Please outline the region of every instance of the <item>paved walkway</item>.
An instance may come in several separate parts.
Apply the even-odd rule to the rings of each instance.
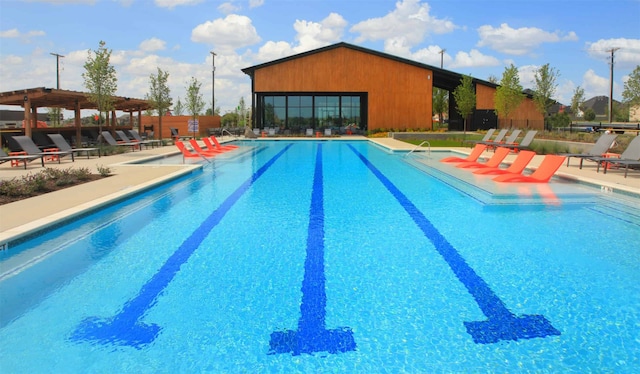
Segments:
[[[48,163],[46,167],[61,168],[75,168],[86,167],[97,173],[98,167],[109,167],[113,175],[107,178],[20,201],[0,206],[0,246],[4,243],[52,224],[64,218],[71,217],[92,208],[106,204],[111,201],[192,172],[202,165],[132,165],[128,163],[158,156],[179,153],[174,145],[109,156],[88,158],[80,156],[73,162],[69,159],[63,157],[61,164]],[[587,161],[581,171],[576,160],[568,167],[562,166],[557,174],[564,177],[576,179],[599,186],[604,186],[640,195],[640,173],[633,171],[625,179],[622,172],[612,171],[606,174],[596,172],[595,164]],[[37,161],[30,163],[26,171],[22,168],[10,167],[9,163],[0,164],[0,179],[9,179],[42,170]],[[410,150],[416,147],[410,144],[390,138],[375,138],[370,140],[386,148],[393,150]],[[537,155],[530,165],[536,167],[543,157]],[[364,139],[363,137],[353,137],[331,138],[330,140]],[[454,150],[469,154],[470,148],[454,148]],[[516,156],[508,156],[507,161],[512,160]]]

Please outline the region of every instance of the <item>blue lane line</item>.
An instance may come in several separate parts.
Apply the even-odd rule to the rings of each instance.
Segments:
[[[456,250],[411,201],[380,171],[365,157],[356,150],[353,146],[349,145],[350,148],[396,199],[435,247],[438,252],[448,264],[456,276],[464,285],[475,300],[487,319],[486,321],[480,321],[464,322],[467,331],[472,337],[475,343],[487,344],[505,340],[527,339],[560,334],[543,315],[528,315],[516,316],[508,309],[500,298],[494,293],[486,282],[468,265],[464,259]]]
[[[109,318],[90,317],[83,320],[72,335],[70,340],[79,341],[93,340],[103,344],[114,344],[134,347],[139,349],[143,346],[152,342],[157,336],[161,328],[155,324],[148,324],[140,321],[147,311],[154,306],[159,296],[184,264],[199,246],[209,233],[223,218],[226,214],[255,181],[263,175],[293,144],[289,144],[260,168],[246,181],[235,190],[181,245],[150,280],[143,286],[137,296],[127,302],[118,314]]]
[[[322,144],[318,144],[317,149],[311,201],[306,254],[302,287],[302,302],[300,308],[301,316],[298,322],[298,331],[286,330],[273,332],[270,336],[270,354],[283,353],[291,353],[296,356],[302,353],[328,352],[332,354],[355,350],[356,346],[352,331],[349,327],[341,327],[327,331],[325,322],[326,312],[326,298],[324,264],[324,228],[323,183]]]

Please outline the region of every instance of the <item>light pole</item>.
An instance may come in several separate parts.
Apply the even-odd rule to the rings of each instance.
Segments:
[[[56,88],[59,89],[60,89],[60,85],[59,70],[59,60],[62,56],[63,59],[65,56],[55,53],[50,53],[51,55],[56,56],[56,71],[57,81],[56,79],[57,84]]]
[[[215,115],[215,59],[216,53],[213,52],[215,51],[210,51],[210,52],[212,56],[212,115]]]

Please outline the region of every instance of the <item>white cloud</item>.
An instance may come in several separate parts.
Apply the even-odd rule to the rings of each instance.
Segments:
[[[356,39],[357,44],[367,41],[385,40],[385,51],[392,53],[399,52],[405,54],[411,47],[422,42],[428,34],[442,34],[451,32],[457,27],[454,23],[446,19],[439,19],[430,15],[430,6],[426,3],[422,3],[418,0],[403,0],[396,3],[396,8],[383,17],[369,19],[358,23],[351,28],[350,31],[361,35]]]
[[[249,0],[249,7],[252,8],[260,7],[260,6],[264,5],[264,0]]]
[[[225,2],[221,4],[217,8],[221,13],[225,14],[229,14],[237,12],[242,8],[236,5],[231,2]]]
[[[151,52],[160,50],[164,50],[166,47],[166,42],[157,38],[153,38],[142,41],[139,46],[140,50],[144,51],[145,52]]]
[[[0,38],[16,38],[20,36],[20,32],[18,31],[19,30],[15,28],[13,29],[2,31],[0,33]]]
[[[602,39],[592,43],[587,43],[587,51],[590,56],[601,61],[610,61],[611,50],[617,48],[614,53],[614,60],[615,66],[630,68],[632,69],[640,63],[640,39],[616,38],[618,39]]]
[[[290,44],[286,42],[275,42],[269,41],[260,48],[256,57],[258,61],[265,62],[275,60],[289,56],[295,54],[294,50]]]
[[[574,32],[570,32],[566,35],[562,35],[558,32],[548,32],[538,28],[532,27],[524,27],[515,29],[504,23],[497,28],[489,25],[482,25],[478,30],[480,40],[476,45],[480,47],[488,47],[499,52],[514,55],[524,55],[530,53],[543,43],[552,43],[564,41],[577,41],[577,36]]]
[[[454,61],[451,63],[450,68],[454,69],[472,67],[484,67],[499,66],[500,62],[497,58],[481,53],[478,49],[473,49],[467,53],[462,51],[457,52]]]
[[[341,16],[335,13],[331,13],[324,19],[318,23],[309,21],[295,20],[294,28],[297,33],[295,38],[300,44],[293,49],[298,53],[317,48],[339,41],[342,37],[347,21]]]
[[[582,87],[585,91],[585,99],[589,99],[595,96],[608,96],[609,89],[610,85],[608,78],[602,77],[597,75],[594,70],[590,69],[583,75],[583,82]]]
[[[11,29],[0,32],[0,38],[21,38],[25,42],[29,42],[31,37],[38,37],[46,35],[44,31],[38,30],[31,30],[26,33],[22,33],[16,28]]]
[[[200,3],[204,1],[205,0],[155,0],[156,7],[157,6],[163,8],[167,8],[171,9],[177,6],[191,5],[195,5]]]
[[[231,14],[222,19],[217,19],[213,21],[208,21],[195,27],[192,31],[191,40],[195,42],[204,43],[213,46],[218,50],[233,50],[251,45],[261,41],[255,28],[252,24],[251,19],[245,16]]]

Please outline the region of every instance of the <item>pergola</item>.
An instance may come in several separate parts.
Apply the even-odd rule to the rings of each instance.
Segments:
[[[25,135],[31,136],[32,132],[32,128],[36,128],[38,108],[59,108],[74,111],[75,117],[75,126],[77,139],[80,139],[81,129],[81,110],[86,109],[97,109],[97,105],[88,99],[88,94],[83,92],[40,87],[6,92],[0,93],[0,105],[14,105],[23,107],[25,124],[31,124],[25,126]],[[146,100],[118,96],[114,96],[113,101],[112,120],[115,121],[115,111],[119,111],[128,112],[130,116],[130,123],[133,123],[133,112],[138,111],[138,126],[141,126],[142,110],[152,109],[150,102]],[[141,127],[137,130],[142,131]]]

